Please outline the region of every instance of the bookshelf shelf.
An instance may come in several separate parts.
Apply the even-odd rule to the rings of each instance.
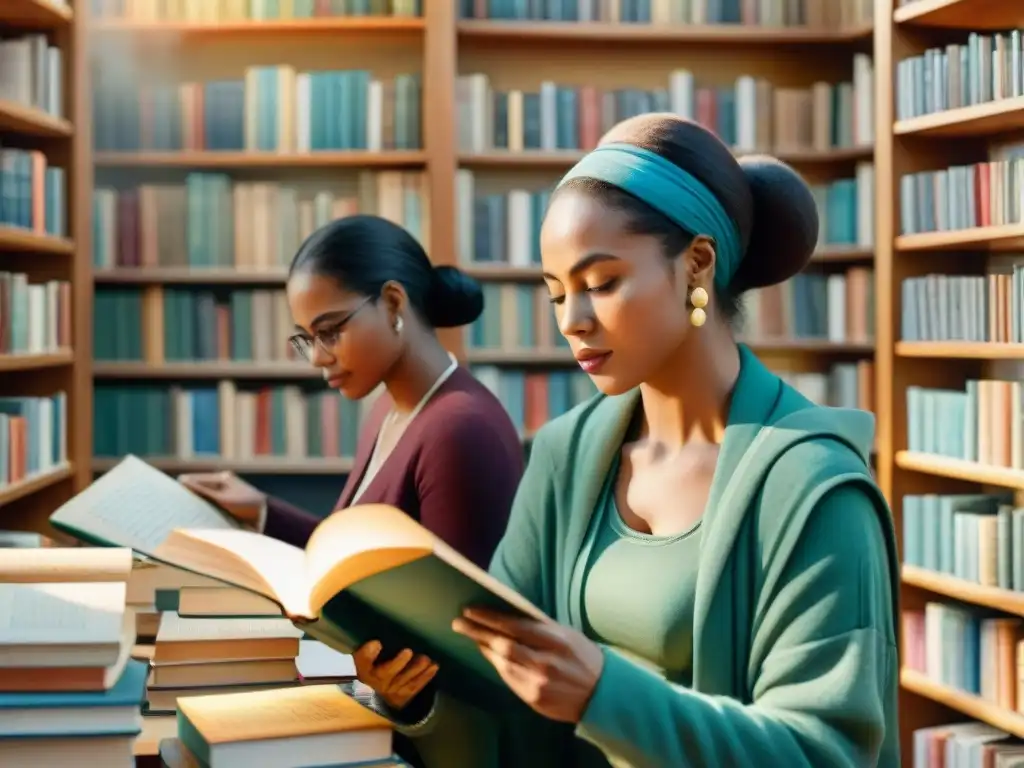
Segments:
[[[903,565],[901,572],[902,580],[904,584],[918,588],[956,600],[974,605],[981,606],[1024,617],[1024,593],[985,586],[913,566]]]
[[[1010,360],[1024,359],[1024,344],[1010,343],[948,342],[900,342],[896,344],[896,355],[900,357],[951,359]]]
[[[0,20],[11,25],[29,27],[33,29],[55,29],[66,25],[73,20],[73,13],[70,9],[46,0],[4,0],[5,7],[0,12]]]
[[[987,30],[1008,29],[1020,24],[1020,6],[1015,4],[1013,0],[916,0],[894,10],[893,16],[894,24],[912,26]]]
[[[103,152],[94,154],[94,162],[97,167],[120,168],[172,168],[218,170],[331,168],[411,168],[422,167],[426,162],[426,153],[417,151],[364,152],[356,151],[332,152],[328,151],[305,154],[290,154],[246,152],[188,152]]]
[[[93,369],[94,378],[133,379],[243,379],[277,380],[307,379],[318,380],[323,377],[318,370],[307,364],[282,362],[270,362],[248,363],[227,361],[191,362],[150,364],[143,362],[95,362]]]
[[[498,41],[508,42],[520,45],[532,42],[547,44],[554,43],[607,43],[645,45],[656,43],[676,43],[720,45],[727,44],[747,46],[758,45],[766,47],[784,45],[827,45],[841,43],[852,43],[870,40],[872,28],[866,25],[840,30],[816,29],[801,27],[758,27],[733,24],[709,25],[666,25],[592,22],[587,23],[550,21],[521,23],[492,20],[471,20],[458,22],[457,33],[461,42],[481,41],[488,44]]]
[[[914,670],[904,668],[901,672],[900,678],[903,688],[977,720],[982,721],[1015,736],[1024,738],[1024,716],[973,695],[961,692],[949,687],[931,681],[923,674]]]
[[[253,36],[284,36],[302,34],[343,34],[347,33],[401,35],[422,34],[425,28],[424,18],[367,16],[341,16],[329,17],[231,22],[220,22],[211,24],[180,22],[142,22],[131,20],[107,19],[94,23],[93,32],[102,35],[135,35],[148,37],[173,36],[179,39],[193,37],[207,39],[211,37],[238,39]]]
[[[0,130],[17,133],[22,135],[42,138],[63,137],[69,137],[73,131],[71,123],[66,120],[54,117],[38,109],[27,107],[17,103],[0,99]]]
[[[187,459],[172,457],[145,457],[148,463],[170,474],[194,472],[227,470],[241,474],[302,475],[341,475],[351,470],[352,460],[344,458],[305,458],[265,457],[235,460],[212,456]],[[121,459],[94,458],[92,468],[94,472],[104,472],[116,465]]]
[[[138,267],[94,270],[93,279],[96,284],[116,284],[135,285],[154,284],[268,286],[276,286],[283,285],[287,276],[286,272],[252,272],[224,269],[209,269],[161,267]]]
[[[38,234],[27,230],[10,227],[0,226],[0,251],[15,251],[39,254],[61,254],[68,255],[75,253],[75,244],[67,239]]]
[[[1017,223],[950,231],[932,232],[903,235],[898,236],[895,241],[895,249],[903,252],[916,251],[956,250],[968,246],[979,249],[1002,250],[1013,250],[1024,245],[1024,223]]]
[[[895,455],[895,464],[905,470],[933,476],[964,481],[982,485],[996,486],[1009,489],[1024,490],[1024,469],[1017,469],[1006,467],[992,466],[941,456],[917,453],[909,451],[898,451]]]
[[[69,365],[74,362],[74,355],[71,350],[43,354],[9,355],[0,354],[0,372],[9,372],[30,371]]]
[[[0,487],[0,508],[15,501],[22,499],[70,478],[74,472],[73,467],[69,464],[52,469],[43,473],[36,474],[22,480],[6,486]]]
[[[584,153],[580,151],[528,151],[519,152],[499,151],[483,153],[464,153],[459,156],[459,164],[463,167],[475,169],[500,168],[509,168],[566,169],[583,157]],[[790,164],[799,166],[849,163],[872,158],[873,151],[871,147],[851,147],[820,151],[809,149],[770,149],[757,152],[742,152],[736,154],[743,155],[766,153],[770,154]]]
[[[912,135],[939,138],[963,138],[977,136],[993,135],[1024,128],[1024,95],[961,108],[948,110],[899,121],[893,127],[894,134],[904,136]]]

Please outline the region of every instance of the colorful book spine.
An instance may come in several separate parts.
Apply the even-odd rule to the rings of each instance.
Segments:
[[[424,173],[389,171],[377,173],[365,172],[326,185],[236,181],[227,175],[211,173],[188,173],[183,184],[146,184],[132,188],[98,188],[93,195],[93,259],[96,270],[139,267],[145,268],[234,269],[246,272],[281,273],[288,267],[302,242],[317,229],[335,219],[357,213],[380,214],[405,227],[424,244],[428,243],[430,213]]]
[[[567,412],[573,407],[585,401],[595,394],[596,390],[590,378],[580,370],[551,370],[535,369],[527,370],[487,365],[473,365],[470,370],[502,403],[523,439],[528,439],[548,421]]]
[[[873,144],[873,69],[871,59],[864,54],[854,54],[854,81],[835,84],[821,83],[807,89],[779,87],[762,78],[747,74],[728,86],[702,85],[690,70],[672,70],[665,87],[654,90],[631,88],[605,90],[592,85],[580,86],[543,81],[536,92],[495,89],[486,74],[461,75],[457,81],[459,146],[462,152],[587,150],[593,148],[604,133],[621,120],[651,112],[670,112],[702,123],[738,152],[824,152]]]
[[[0,397],[0,489],[48,471],[67,463],[67,397],[63,391],[48,397]]]
[[[181,22],[198,24],[350,17],[417,17],[422,15],[423,0],[162,0],[158,2],[139,2],[135,0],[92,0],[93,17],[99,19],[121,19],[134,22]]]
[[[905,768],[931,768],[956,764],[962,755],[966,766],[993,766],[997,768],[1012,768],[1019,765],[1024,757],[1024,745],[1010,733],[983,722],[959,719],[954,722],[937,726],[931,726],[915,730],[912,735],[913,762]],[[956,762],[949,759],[946,755],[956,756]],[[910,4],[920,0],[911,0]]]
[[[94,146],[97,151],[222,151],[297,154],[324,151],[360,151],[417,150],[421,148],[421,82],[418,74],[400,74],[389,80],[376,79],[369,70],[323,71],[301,72],[290,66],[248,67],[243,79],[167,85],[134,85],[123,82],[104,84],[107,73],[98,72],[94,94]]]
[[[896,113],[898,121],[954,109],[972,106],[1024,95],[1024,38],[1020,29],[992,34],[972,32],[967,35],[966,41],[928,49],[921,54],[903,59],[897,63],[896,80]]]
[[[53,117],[63,117],[64,104],[63,53],[61,49],[49,43],[46,35],[40,34],[6,36],[0,43],[0,100],[39,110]]]
[[[0,148],[0,227],[10,227],[27,230],[35,234],[62,237],[67,235],[66,204],[66,174],[63,168],[50,164],[42,151],[5,148]]]
[[[71,346],[71,284],[65,281],[30,282],[30,276],[22,273],[0,272],[0,355],[21,355],[44,354],[68,350]]]

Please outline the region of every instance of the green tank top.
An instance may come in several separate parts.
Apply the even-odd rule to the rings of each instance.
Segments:
[[[593,523],[596,529],[583,574],[583,616],[586,632],[591,639],[614,648],[677,684],[687,686],[692,682],[693,620],[695,591],[702,534],[700,521],[687,531],[671,536],[656,536],[635,531],[624,523],[617,506],[614,491],[618,468],[617,460],[598,500]]]

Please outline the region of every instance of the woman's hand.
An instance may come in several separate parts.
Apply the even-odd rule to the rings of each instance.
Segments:
[[[394,710],[401,710],[433,679],[439,667],[424,655],[418,655],[407,649],[403,650],[391,660],[377,663],[382,647],[379,641],[369,641],[360,647],[353,655],[358,680],[372,689]]]
[[[223,509],[240,522],[252,526],[258,524],[260,511],[266,503],[266,495],[228,471],[209,473],[192,473],[180,475],[177,480],[191,491],[209,500]]]
[[[553,720],[574,724],[580,721],[603,670],[604,656],[599,646],[580,633],[566,626],[518,617],[484,608],[468,608],[452,624],[453,630],[473,640],[509,687],[538,713]]]

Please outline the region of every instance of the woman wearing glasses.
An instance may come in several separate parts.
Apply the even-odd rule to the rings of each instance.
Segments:
[[[365,397],[383,384],[387,392],[375,403],[361,431],[354,466],[335,508],[381,502],[400,508],[484,569],[503,533],[524,464],[522,443],[509,417],[496,397],[453,359],[437,339],[435,328],[468,325],[482,313],[483,299],[479,284],[454,267],[433,267],[422,247],[406,230],[380,217],[362,215],[335,220],[308,237],[291,264],[286,290],[296,330],[291,344],[322,373],[328,385],[354,401]],[[271,536],[302,547],[321,518],[265,495],[231,473],[181,475],[181,483]],[[404,702],[403,690],[418,691],[436,670],[426,659],[402,656],[373,668],[375,653],[372,645],[359,653],[360,677],[397,706]]]

